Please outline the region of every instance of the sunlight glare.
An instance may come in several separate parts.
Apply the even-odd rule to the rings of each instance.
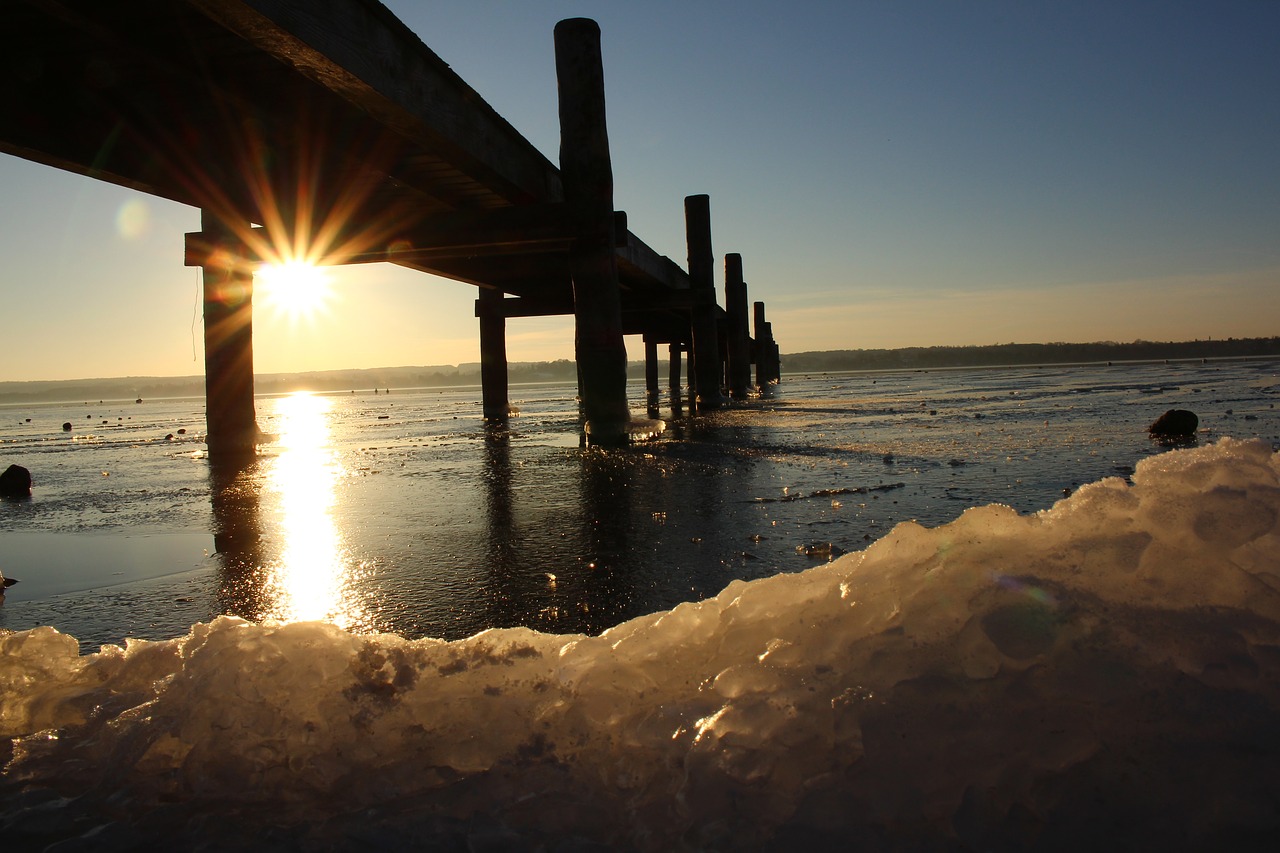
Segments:
[[[344,628],[354,627],[363,617],[349,589],[361,567],[352,564],[331,511],[336,498],[335,490],[342,470],[330,443],[328,416],[331,405],[330,399],[299,392],[276,402],[281,416],[280,439],[282,450],[270,475],[269,488],[277,495],[284,544],[279,563],[271,568],[275,604],[267,616],[286,621],[325,620]]]
[[[278,314],[295,321],[300,319],[311,320],[318,314],[327,314],[333,295],[329,274],[326,269],[304,260],[292,259],[260,266],[257,271],[256,284],[266,306]]]

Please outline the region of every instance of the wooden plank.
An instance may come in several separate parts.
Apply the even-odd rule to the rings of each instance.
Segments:
[[[579,390],[588,442],[598,444],[626,443],[630,419],[626,393],[627,358],[623,339],[613,214],[613,179],[605,112],[604,78],[599,26],[592,20],[579,18],[560,21],[554,30],[561,138],[560,161],[565,197],[571,203],[593,209],[599,226],[584,231],[574,242],[569,257],[575,305],[575,352],[579,375]]]
[[[727,373],[729,381],[730,396],[735,399],[745,399],[748,395],[748,387],[751,383],[751,365],[747,286],[744,280],[741,254],[731,253],[725,255],[725,300],[728,366]]]
[[[522,318],[572,315],[575,311],[571,300],[540,299],[535,297],[519,297],[494,300],[483,307],[478,300],[476,305],[477,317],[481,316],[481,310],[508,318]],[[487,289],[481,288],[481,294],[485,293]]]
[[[506,420],[510,414],[509,395],[509,379],[505,332],[505,316],[501,309],[503,300],[501,292],[482,288],[476,304],[476,313],[479,320],[481,361],[482,399],[483,416],[487,420]]]
[[[507,207],[488,210],[463,210],[419,218],[387,240],[382,247],[344,252],[342,247],[361,247],[362,243],[358,228],[350,229],[352,233],[335,235],[332,242],[337,251],[310,259],[318,265],[357,264],[383,262],[418,264],[453,258],[473,258],[490,255],[513,255],[568,251],[572,242],[584,233],[599,225],[598,217],[586,208],[565,203],[553,203]],[[258,226],[251,229],[249,240],[239,243],[239,251],[246,260],[257,264],[270,259],[254,246],[269,247],[273,242],[265,228]],[[199,232],[186,233],[185,263],[189,266],[201,265],[214,238]],[[615,219],[625,221],[625,212],[615,212]]]
[[[669,258],[656,252],[630,231],[626,231],[618,241],[617,253],[620,276],[629,283],[645,286],[680,290],[689,289],[690,283],[688,274],[677,264]]]
[[[725,403],[720,389],[722,375],[718,332],[715,312],[708,306],[700,306],[692,312],[693,360],[692,370],[698,393],[697,406],[703,409],[717,409]],[[689,277],[692,289],[714,297],[714,256],[712,247],[709,197],[705,195],[694,195],[685,198]]]
[[[399,20],[379,3],[367,0],[186,0],[190,5],[407,138],[436,152],[473,178],[495,188],[512,202],[562,200],[563,192],[556,168]]]
[[[258,437],[254,399],[252,312],[253,275],[237,263],[212,261],[202,268],[205,359],[207,443],[211,462],[218,463],[234,461],[252,453]],[[208,234],[221,234],[230,242],[235,240],[232,226],[208,211],[202,211],[202,228]]]

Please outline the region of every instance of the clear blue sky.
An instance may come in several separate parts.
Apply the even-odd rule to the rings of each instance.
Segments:
[[[1265,336],[1280,332],[1280,2],[1257,0],[1186,2],[996,2],[992,0],[884,0],[840,2],[626,2],[395,0],[387,4],[496,109],[554,161],[558,148],[552,29],[561,17],[593,16],[602,28],[617,207],[628,211],[631,228],[656,249],[684,264],[683,197],[710,193],[716,253],[742,252],[751,299],[765,301],[783,352],[915,345]],[[198,228],[199,212],[0,155],[0,257],[6,357],[0,363],[0,380],[201,372],[197,272],[182,266],[182,232]],[[260,303],[255,322],[258,372],[478,361],[472,288],[380,265],[334,271],[328,314],[288,319]],[[512,320],[508,332],[512,360],[572,357],[571,320]]]

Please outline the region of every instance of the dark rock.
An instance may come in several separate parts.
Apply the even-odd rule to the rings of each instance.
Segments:
[[[1150,435],[1164,437],[1191,437],[1195,435],[1198,428],[1198,416],[1189,410],[1173,409],[1167,411],[1156,420],[1149,428]]]
[[[16,464],[8,467],[0,476],[0,496],[12,498],[28,497],[31,495],[32,479],[29,470]]]
[[[68,432],[72,430],[72,424],[69,422],[64,422],[62,429]]]

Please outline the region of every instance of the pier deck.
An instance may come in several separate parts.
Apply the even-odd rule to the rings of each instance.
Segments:
[[[482,359],[506,359],[492,339],[508,317],[574,313],[600,351],[590,354],[625,365],[623,333],[690,346],[719,363],[719,348],[693,342],[690,318],[709,305],[724,327],[723,312],[678,264],[658,254],[627,228],[625,215],[613,209],[598,30],[591,21],[564,21],[555,31],[562,135],[561,165],[551,163],[384,6],[371,0],[13,0],[2,15],[8,81],[0,102],[0,151],[197,207],[202,211],[202,230],[187,237],[187,264],[204,266],[210,437],[241,432],[252,425],[251,324],[252,269],[262,262],[301,259],[322,264],[389,262],[480,287]],[[584,418],[625,420],[625,392],[615,372],[583,380]],[[493,388],[485,410],[499,416],[506,388]],[[505,385],[505,365],[487,384]],[[753,349],[767,354],[768,341],[754,341]],[[247,393],[242,371],[249,355]]]

